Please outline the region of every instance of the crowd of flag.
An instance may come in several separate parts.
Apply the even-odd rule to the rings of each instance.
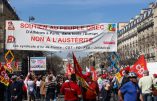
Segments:
[[[84,86],[88,87],[88,84],[86,82],[86,75],[89,71],[92,75],[92,79],[95,81],[98,80],[98,76],[99,76],[95,68],[96,67],[90,66],[88,69],[87,67],[85,73],[83,73],[83,69],[82,68],[79,64],[73,52],[73,66],[72,64],[68,62],[66,69],[66,75],[72,75],[70,74],[75,73],[80,81],[81,81],[81,84],[82,82]],[[135,65],[129,66],[127,66],[121,69],[114,74],[114,75],[120,83],[121,78],[123,77],[125,73],[124,72],[126,71],[131,72],[135,72],[137,74],[138,78],[141,78],[143,76],[143,72],[146,70],[148,70],[147,67],[147,65],[144,55],[143,55],[139,56],[139,57],[134,64]],[[103,75],[102,73],[101,76]]]

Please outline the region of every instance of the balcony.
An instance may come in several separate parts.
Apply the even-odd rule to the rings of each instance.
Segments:
[[[149,22],[145,23],[137,28],[137,31],[138,33],[154,25],[154,23],[151,19]]]

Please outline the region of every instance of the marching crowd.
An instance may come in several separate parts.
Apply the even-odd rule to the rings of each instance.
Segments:
[[[12,75],[10,83],[8,87],[5,87],[1,82],[0,85],[0,101],[24,101],[22,100],[31,101],[51,101],[49,100],[56,101],[60,101],[61,96],[64,96],[64,101],[157,101],[157,74],[150,76],[148,71],[144,71],[143,74],[144,75],[142,78],[138,78],[136,74],[137,73],[126,71],[125,70],[125,74],[122,78],[121,81],[118,81],[115,76],[111,73],[107,73],[107,72],[101,75],[99,75],[99,77],[97,81],[92,80],[92,73],[90,72],[86,73],[85,76],[86,82],[82,82],[81,78],[77,78],[76,74],[72,74],[68,76],[58,75],[55,77],[52,72],[48,74],[43,76],[44,75],[35,75],[34,73],[30,72],[24,80],[24,75]]]

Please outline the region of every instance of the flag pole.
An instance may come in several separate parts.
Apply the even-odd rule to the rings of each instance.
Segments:
[[[27,59],[28,57],[28,74],[30,71],[30,57],[28,55]]]

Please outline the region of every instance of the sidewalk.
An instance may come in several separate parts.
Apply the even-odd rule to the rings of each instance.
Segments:
[[[60,95],[58,99],[54,100],[55,101],[64,101],[64,95]],[[35,101],[42,101],[40,99],[36,99]],[[25,101],[29,101],[27,100],[22,100]],[[50,101],[52,101],[51,99]]]

